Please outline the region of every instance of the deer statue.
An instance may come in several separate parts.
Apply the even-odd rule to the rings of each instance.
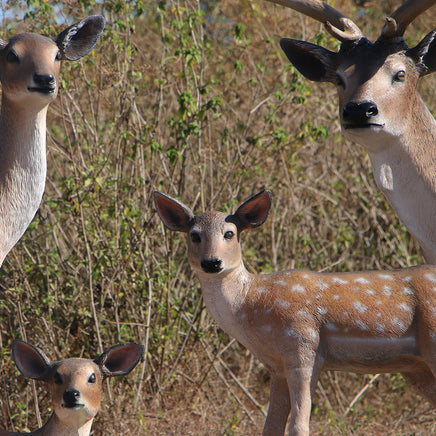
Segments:
[[[105,27],[105,20],[100,16],[91,16],[63,30],[54,40],[37,34],[29,33],[22,33],[14,36],[8,40],[0,40],[0,80],[2,84],[2,92],[0,118],[0,267],[8,253],[21,237],[32,220],[38,208],[45,188],[46,170],[46,118],[48,106],[55,98],[58,92],[60,64],[60,60],[76,60],[86,55],[95,45]]]
[[[27,435],[48,436],[89,436],[94,418],[100,407],[103,382],[106,378],[128,374],[137,364],[143,355],[144,346],[133,343],[113,346],[105,351],[95,360],[80,358],[72,358],[60,361],[50,362],[43,352],[29,343],[19,340],[14,340],[12,344],[13,358],[18,368],[23,375],[32,379],[45,381],[49,386],[51,392],[53,413],[45,425],[39,429],[30,433],[12,432],[0,430],[0,436],[12,435],[21,436]]]
[[[435,4],[436,0],[408,0],[388,18],[378,39],[373,43],[364,37],[356,24],[337,10],[318,0],[268,0],[288,7],[324,23],[326,30],[342,43],[339,52],[334,52],[308,42],[290,39],[282,39],[280,44],[288,58],[301,74],[310,80],[335,83],[339,99],[339,109],[342,131],[347,138],[362,145],[369,155],[376,183],[413,237],[419,244],[428,263],[436,264],[436,228],[434,224],[436,213],[436,122],[416,90],[418,78],[436,71],[436,58],[435,29],[413,48],[408,48],[403,37],[406,28],[416,17]]]
[[[303,270],[291,270],[262,275],[248,272],[242,260],[240,240],[242,231],[260,226],[267,218],[271,204],[271,192],[262,191],[245,202],[232,214],[211,211],[196,215],[184,204],[159,192],[155,192],[155,201],[158,213],[165,226],[171,230],[188,233],[188,261],[198,276],[204,301],[209,312],[222,329],[243,344],[264,364],[271,374],[270,404],[263,432],[264,436],[283,435],[290,415],[290,436],[308,436],[312,397],[321,371],[326,370],[372,373],[401,372],[405,379],[436,407],[436,266],[413,267],[390,271],[371,271],[347,273],[320,273]]]

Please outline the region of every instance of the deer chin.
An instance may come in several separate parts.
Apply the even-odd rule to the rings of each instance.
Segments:
[[[353,124],[349,123],[351,124],[343,124],[343,128],[346,130],[353,130],[353,131],[362,129],[366,130],[367,129],[372,129],[377,130],[385,128],[385,124],[374,123],[362,124]]]

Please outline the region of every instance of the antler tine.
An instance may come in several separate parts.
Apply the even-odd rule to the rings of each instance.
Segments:
[[[267,0],[273,3],[279,4],[295,10],[316,20],[322,23],[326,26],[326,30],[336,38],[343,42],[355,41],[360,39],[363,35],[357,25],[344,15],[329,5],[319,0]]]
[[[381,37],[388,38],[402,37],[408,25],[418,16],[436,3],[436,0],[407,0],[391,14],[381,32]]]

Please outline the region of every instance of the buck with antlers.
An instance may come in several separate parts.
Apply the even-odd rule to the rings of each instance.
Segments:
[[[51,363],[42,351],[24,341],[14,340],[12,346],[13,358],[18,368],[23,375],[32,379],[42,380],[48,383],[51,392],[53,413],[49,420],[42,428],[30,433],[12,432],[0,430],[0,436],[22,436],[26,435],[51,436],[89,436],[94,418],[100,407],[103,381],[108,377],[126,375],[137,365],[143,353],[144,347],[134,343],[114,346],[108,349],[94,360],[79,358],[72,358]]]
[[[39,206],[45,186],[46,172],[46,117],[48,106],[56,97],[59,87],[60,60],[76,60],[87,54],[95,45],[104,28],[105,22],[102,16],[91,16],[67,28],[53,40],[34,33],[21,33],[7,40],[0,40],[0,80],[2,84],[2,99],[0,115],[0,267],[7,254],[21,237],[32,220]]]
[[[325,29],[342,43],[338,53],[307,42],[290,39],[281,39],[281,46],[288,58],[305,77],[313,81],[330,82],[336,85],[339,101],[339,112],[344,135],[363,146],[369,154],[376,182],[401,220],[421,247],[427,263],[436,264],[436,122],[415,88],[420,77],[436,70],[436,56],[435,31],[430,32],[416,47],[408,49],[403,37],[406,28],[417,16],[436,3],[436,0],[408,0],[388,18],[378,39],[373,44],[364,37],[356,24],[335,9],[318,0],[268,0],[296,10],[325,24]]]
[[[154,193],[159,216],[170,230],[184,232],[188,234],[188,258],[200,281],[203,298],[211,315],[226,332],[237,339],[257,356],[271,372],[270,404],[263,435],[283,435],[290,411],[290,435],[299,436],[308,435],[312,396],[321,371],[332,370],[367,373],[401,372],[406,380],[436,407],[436,267],[424,266],[392,271],[372,271],[348,273],[319,273],[302,270],[293,270],[264,275],[249,274],[243,263],[240,242],[240,232],[260,226],[266,219],[271,205],[271,193],[263,191],[242,204],[233,215],[213,211],[196,215],[184,204],[159,192]]]

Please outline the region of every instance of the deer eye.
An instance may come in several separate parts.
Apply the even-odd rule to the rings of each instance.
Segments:
[[[56,61],[60,61],[62,57],[62,55],[60,51],[58,51],[55,58]]]
[[[232,231],[226,231],[224,234],[224,239],[228,240],[232,240],[234,236],[234,232]]]
[[[191,241],[194,243],[199,243],[201,242],[201,238],[199,233],[197,232],[192,232],[190,235]]]
[[[61,375],[60,376],[59,372],[56,372],[54,375],[54,383],[59,385],[63,383]]]
[[[11,49],[6,56],[6,58],[7,62],[12,63],[18,64],[19,62],[19,58],[16,52],[12,49]]]
[[[88,383],[92,384],[96,383],[96,378],[95,373],[92,373],[89,378],[88,381]]]
[[[406,74],[404,70],[401,70],[397,72],[394,77],[394,80],[398,82],[403,82],[405,80]]]

